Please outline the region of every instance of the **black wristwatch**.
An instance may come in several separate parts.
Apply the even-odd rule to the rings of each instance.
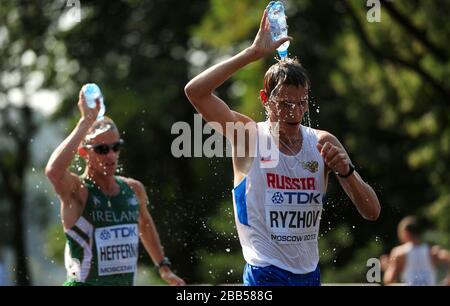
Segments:
[[[338,172],[335,172],[335,174],[339,176],[341,178],[347,178],[352,175],[355,170],[355,167],[350,161],[349,166],[349,171],[346,175],[342,175]]]
[[[172,264],[171,263],[168,257],[164,257],[161,262],[160,262],[155,266],[158,271],[161,267],[166,266],[170,268]]]

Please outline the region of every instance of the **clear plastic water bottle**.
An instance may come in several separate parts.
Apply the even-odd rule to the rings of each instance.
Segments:
[[[100,120],[104,118],[105,110],[106,110],[102,93],[99,87],[99,86],[94,83],[89,83],[84,85],[82,89],[84,97],[86,101],[87,106],[90,108],[95,108],[96,106],[96,100],[99,99],[100,101],[100,109],[96,120]]]
[[[273,41],[277,41],[283,38],[288,36],[288,27],[287,25],[285,11],[283,3],[280,1],[271,1],[267,7],[267,13],[268,19],[270,23],[271,36]],[[281,45],[277,50],[279,55],[282,59],[287,56],[290,43],[291,42],[287,41]]]

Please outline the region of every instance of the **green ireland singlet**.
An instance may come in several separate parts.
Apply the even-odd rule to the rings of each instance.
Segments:
[[[139,202],[134,192],[124,181],[116,177],[116,181],[120,187],[120,191],[116,196],[108,197],[91,181],[84,177],[83,182],[88,191],[88,196],[86,206],[81,216],[73,227],[65,231],[67,240],[65,258],[68,279],[65,285],[133,285],[137,269],[139,234],[138,224],[139,212]]]

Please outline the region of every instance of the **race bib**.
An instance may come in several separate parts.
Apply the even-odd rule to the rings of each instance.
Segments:
[[[320,226],[320,222],[322,210],[322,193],[313,190],[309,191],[288,190],[278,189],[268,189],[266,192],[265,203],[266,225],[270,236],[268,240],[282,244],[297,244],[310,241],[317,241]]]
[[[138,247],[139,237],[137,224],[125,224],[121,225],[99,228],[95,229],[95,234],[97,249],[98,275],[101,276],[129,273],[134,273],[137,269]]]

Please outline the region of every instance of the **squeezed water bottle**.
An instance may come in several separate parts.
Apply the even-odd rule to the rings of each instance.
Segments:
[[[271,35],[273,41],[277,41],[280,39],[288,36],[288,28],[286,20],[284,5],[281,1],[271,1],[267,7],[267,14],[270,25]],[[290,43],[291,42],[287,41],[281,45],[277,50],[279,55],[282,59],[287,56]]]
[[[104,118],[105,110],[104,99],[100,89],[99,86],[94,83],[89,83],[84,85],[82,89],[83,93],[86,103],[89,108],[95,108],[96,106],[96,100],[99,99],[100,101],[100,109],[97,118],[97,120],[101,120]]]

